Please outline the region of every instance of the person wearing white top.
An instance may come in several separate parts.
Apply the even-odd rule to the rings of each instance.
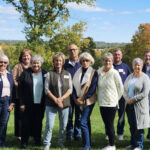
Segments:
[[[105,53],[103,56],[103,67],[98,70],[98,88],[97,93],[98,97],[98,101],[100,109],[101,115],[105,125],[106,133],[108,134],[109,140],[109,145],[101,149],[104,150],[116,150],[114,139],[115,135],[114,126],[114,120],[118,104],[118,102],[121,97],[123,93],[123,86],[120,75],[119,75],[118,71],[113,68],[113,55],[110,53]]]

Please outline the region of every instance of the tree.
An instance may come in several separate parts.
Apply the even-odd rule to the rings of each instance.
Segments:
[[[2,0],[13,5],[20,14],[21,12],[22,18],[21,20],[26,23],[26,25],[24,29],[24,33],[26,34],[26,38],[28,42],[32,42],[34,41],[38,42],[42,41],[42,37],[45,36],[51,38],[56,30],[59,29],[61,23],[65,22],[69,16],[69,11],[66,5],[69,2],[76,2],[77,4],[84,3],[88,4],[88,5],[92,4],[95,0],[16,0]]]

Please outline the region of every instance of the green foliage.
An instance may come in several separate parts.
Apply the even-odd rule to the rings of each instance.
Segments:
[[[16,9],[22,16],[21,21],[26,23],[26,25],[24,29],[24,33],[26,34],[26,38],[28,42],[34,42],[34,41],[38,42],[38,43],[43,41],[43,36],[51,38],[54,34],[60,27],[60,25],[67,21],[67,20],[69,16],[69,10],[66,6],[67,3],[70,2],[76,2],[77,4],[84,3],[91,5],[96,0],[18,0],[20,1],[12,0],[2,0],[13,5]]]

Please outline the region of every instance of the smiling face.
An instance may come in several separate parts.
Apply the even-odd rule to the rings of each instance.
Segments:
[[[91,61],[85,58],[84,57],[81,61],[81,64],[83,68],[87,68],[91,66]]]
[[[119,49],[118,51],[115,51],[113,55],[114,59],[114,63],[116,64],[120,64],[120,63],[122,59],[122,53]]]
[[[110,58],[106,58],[103,60],[104,70],[107,71],[112,67],[113,63],[112,59]]]
[[[0,59],[0,71],[2,72],[6,71],[6,70],[8,63],[6,60],[2,59]]]
[[[42,65],[40,61],[38,60],[34,60],[33,62],[32,60],[31,66],[34,73],[37,73],[41,71],[41,67]]]
[[[64,62],[63,58],[60,56],[59,56],[55,58],[53,62],[54,66],[56,70],[62,69]]]
[[[22,61],[26,66],[26,64],[30,64],[31,59],[31,55],[27,52],[25,52],[22,57]]]
[[[69,46],[69,51],[70,59],[74,60],[78,58],[79,51],[77,46],[73,44]]]
[[[148,53],[145,53],[144,58],[144,62],[146,65],[150,65],[150,52],[146,52]]]
[[[142,68],[143,66],[139,63],[137,63],[133,65],[133,69],[135,74],[140,74],[142,72]]]

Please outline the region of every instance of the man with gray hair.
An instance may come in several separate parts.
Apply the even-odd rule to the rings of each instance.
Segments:
[[[74,136],[74,138],[77,142],[78,141],[81,139],[81,131],[80,124],[81,116],[81,112],[79,106],[76,105],[73,98],[73,92],[72,95],[70,97],[71,105],[69,109],[69,115],[67,127],[67,140],[72,140]],[[73,44],[71,44],[68,48],[69,55],[69,59],[66,59],[64,66],[64,69],[68,71],[71,74],[72,78],[73,79],[75,72],[81,67],[78,60],[79,49],[78,49],[77,45]],[[75,109],[75,123],[73,123],[73,115]]]
[[[113,67],[114,65],[114,67],[119,73],[123,83],[123,85],[127,77],[131,72],[131,71],[128,65],[122,62],[122,57],[123,57],[121,49],[115,49],[113,53],[114,61]],[[125,101],[123,97],[121,97],[121,99],[119,101],[119,106],[118,113],[119,117],[117,127],[118,140],[122,140],[124,139],[123,136],[125,121],[124,117],[125,105]]]

